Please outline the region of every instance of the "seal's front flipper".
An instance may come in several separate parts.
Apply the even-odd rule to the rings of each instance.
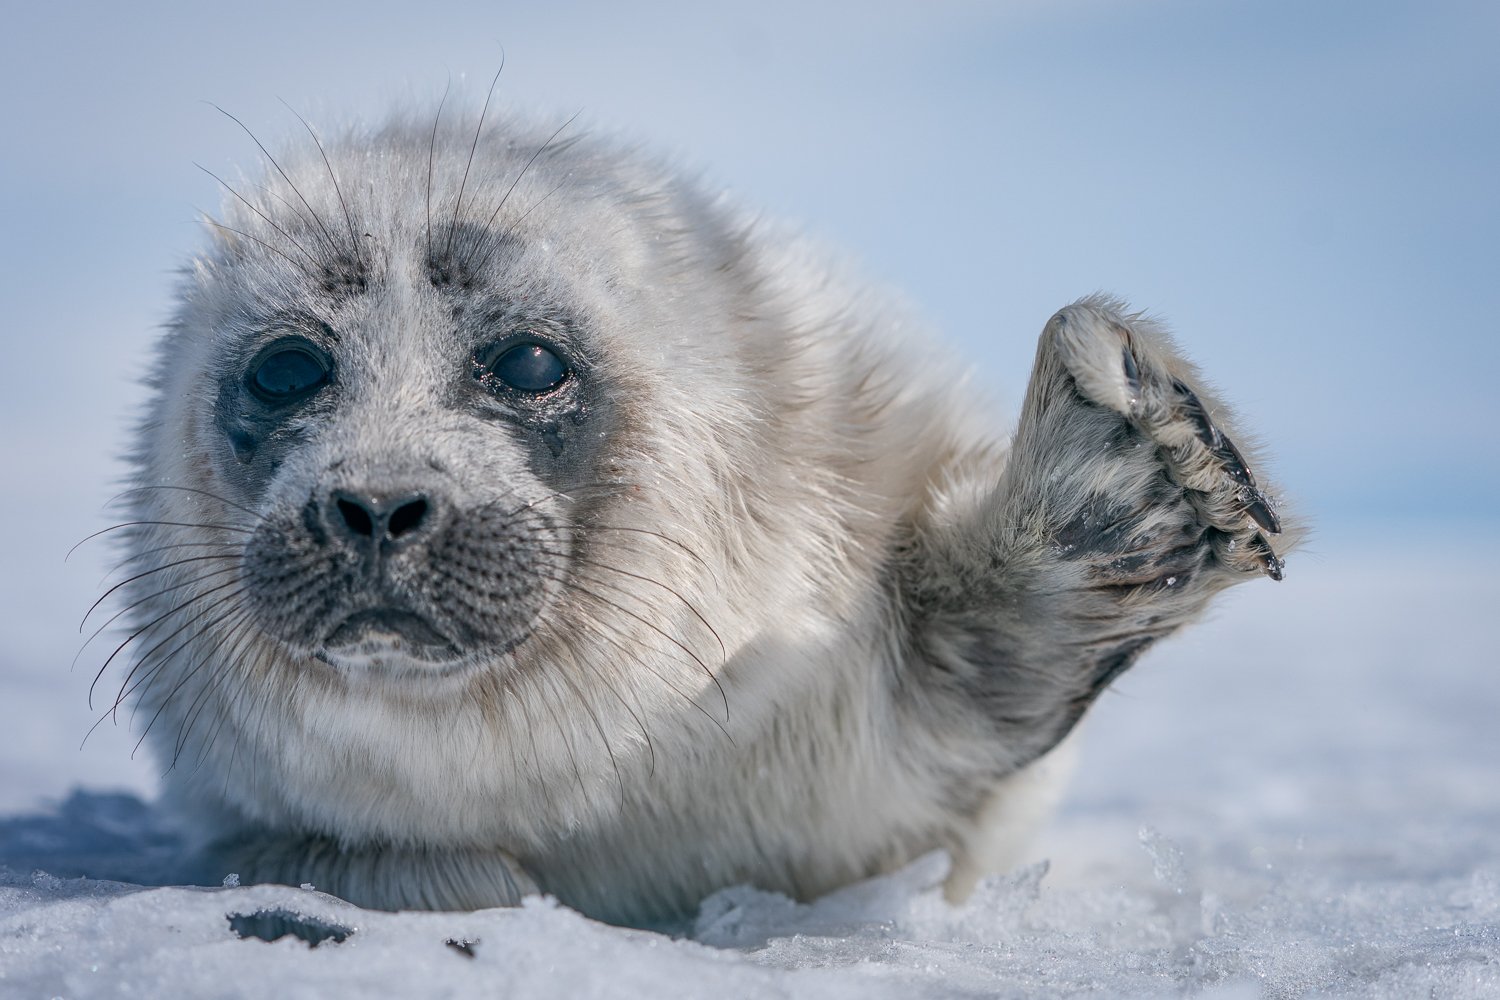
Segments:
[[[1047,325],[1038,364],[1039,373],[1050,350],[1056,353],[1080,396],[1117,414],[1155,448],[1163,470],[1170,482],[1181,488],[1198,515],[1198,522],[1219,566],[1233,572],[1263,572],[1280,581],[1284,565],[1269,540],[1283,531],[1276,505],[1258,483],[1250,464],[1219,421],[1228,418],[1223,406],[1208,406],[1189,382],[1197,381],[1188,364],[1174,355],[1163,334],[1144,318],[1124,314],[1118,303],[1093,297],[1059,311]]]
[[[920,535],[907,593],[918,642],[934,666],[933,681],[982,706],[996,731],[1003,763],[1014,769],[1040,757],[1064,737],[1106,685],[1128,668],[1150,644],[1198,616],[1214,593],[1263,573],[1280,580],[1288,535],[1274,495],[1256,476],[1226,407],[1218,403],[1158,326],[1109,299],[1094,296],[1059,311],[1043,330],[1024,408],[1004,471],[993,486],[962,482],[952,495],[981,497],[977,505],[942,502],[932,507],[948,513]]]

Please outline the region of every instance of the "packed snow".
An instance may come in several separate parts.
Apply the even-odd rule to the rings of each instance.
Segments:
[[[1423,540],[1386,525],[1357,540],[1301,554],[1282,586],[1259,582],[1230,595],[1210,620],[1150,654],[1092,714],[1072,797],[1028,864],[985,881],[965,905],[949,906],[937,889],[948,860],[934,853],[897,872],[804,904],[742,885],[715,893],[677,936],[604,926],[543,898],[513,910],[434,914],[366,912],[308,887],[147,887],[168,871],[178,846],[170,827],[136,794],[72,790],[66,759],[52,764],[59,803],[0,818],[0,997],[184,996],[829,997],[1073,996],[1230,998],[1500,996],[1500,675],[1489,632],[1500,601],[1494,571],[1500,544]]]

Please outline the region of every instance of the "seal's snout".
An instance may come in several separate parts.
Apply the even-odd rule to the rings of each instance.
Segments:
[[[308,493],[281,505],[261,522],[244,550],[247,593],[261,627],[302,653],[349,670],[382,666],[386,676],[450,666],[473,654],[507,651],[529,636],[548,599],[550,583],[565,579],[566,538],[538,501],[502,492],[478,496],[436,469],[373,465],[355,470],[333,461]]]
[[[332,492],[323,508],[324,516],[332,538],[360,549],[373,545],[378,549],[393,545],[403,545],[423,540],[431,531],[436,522],[437,499],[428,492],[405,492],[384,496],[366,491],[341,489]]]

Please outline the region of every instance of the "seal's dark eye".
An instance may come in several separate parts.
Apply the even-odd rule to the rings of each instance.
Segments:
[[[329,378],[329,368],[325,361],[306,347],[287,345],[274,350],[260,358],[250,373],[249,385],[256,394],[268,402],[285,402],[308,394],[325,384]]]
[[[504,350],[481,369],[481,377],[488,376],[513,389],[528,393],[541,393],[553,389],[569,375],[569,369],[560,357],[548,348],[536,343],[523,343]]]

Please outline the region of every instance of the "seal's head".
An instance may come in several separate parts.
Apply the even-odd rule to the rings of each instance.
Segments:
[[[526,165],[527,141],[486,150],[462,188],[430,189],[426,145],[397,130],[368,138],[365,149],[334,148],[336,163],[357,158],[359,182],[341,185],[315,161],[293,164],[272,205],[234,202],[211,253],[196,266],[162,376],[170,413],[162,423],[183,428],[189,467],[158,477],[221,497],[215,521],[248,513],[235,602],[246,626],[282,647],[287,663],[315,658],[350,677],[419,677],[491,667],[534,634],[547,609],[576,577],[574,524],[627,485],[662,477],[667,468],[630,468],[655,446],[642,415],[669,405],[653,396],[692,392],[705,410],[734,404],[695,385],[695,364],[714,364],[711,326],[723,306],[683,301],[720,294],[696,272],[671,303],[636,293],[674,252],[700,259],[715,250],[652,230],[643,212],[621,212],[607,176],[579,177],[573,160],[559,177],[554,151]],[[439,175],[455,164],[434,153]],[[569,196],[546,197],[561,182]],[[621,587],[618,575],[598,588]]]
[[[424,287],[419,269],[408,270],[409,287],[352,259],[363,282],[316,312],[279,310],[249,319],[233,336],[234,353],[220,373],[210,431],[224,443],[213,457],[219,484],[258,515],[243,554],[246,609],[256,628],[282,642],[292,657],[314,656],[347,672],[419,675],[488,665],[528,638],[570,572],[572,537],[558,503],[610,484],[601,460],[617,410],[571,314],[538,299],[524,303],[491,287],[478,295],[449,292],[433,262]]]
[[[735,674],[736,652],[776,631],[835,636],[833,621],[864,613],[892,503],[870,474],[894,449],[882,413],[902,387],[872,382],[881,341],[837,336],[860,321],[845,297],[824,294],[825,270],[766,263],[767,243],[719,202],[646,159],[600,139],[565,141],[517,122],[492,122],[471,152],[472,133],[430,123],[399,121],[270,162],[264,185],[234,181],[208,248],[190,267],[155,376],[157,393],[138,448],[132,552],[145,576],[130,583],[139,663],[121,689],[144,700],[167,758],[224,759],[184,781],[226,784],[235,810],[284,822],[402,837],[449,822],[475,830],[522,811],[538,823],[557,805],[597,778],[624,793],[632,766],[650,772],[668,744],[695,755],[799,696],[797,656]],[[478,763],[488,776],[457,812],[432,775]],[[371,782],[402,807],[374,810],[358,797],[370,762]],[[358,820],[317,818],[346,787]]]

